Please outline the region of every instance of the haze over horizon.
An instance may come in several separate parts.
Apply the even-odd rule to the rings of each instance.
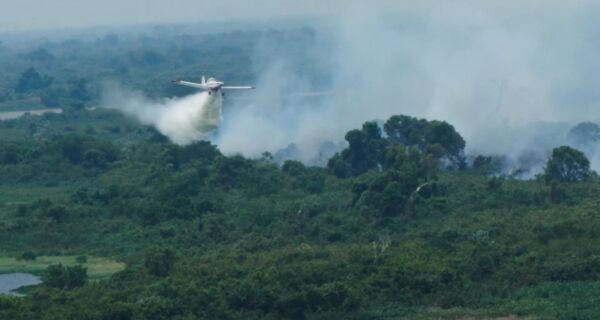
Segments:
[[[377,12],[392,16],[424,13],[442,5],[434,0],[411,1],[376,0],[368,3],[358,0],[332,0],[328,1],[308,0],[301,1],[283,0],[261,0],[249,2],[236,0],[209,1],[203,0],[175,0],[168,2],[156,0],[141,1],[137,0],[112,0],[98,1],[58,0],[54,1],[24,0],[19,1],[9,0],[3,2],[0,14],[0,32],[12,32],[54,29],[70,29],[113,26],[127,26],[145,24],[163,24],[220,21],[251,20],[261,20],[267,18],[304,17],[334,17],[349,11],[354,7],[360,6],[362,10]],[[516,9],[523,15],[553,15],[558,18],[570,15],[574,11],[585,11],[593,1],[589,0],[571,1],[567,4],[557,0],[543,1],[539,0],[519,1],[510,0],[499,3],[483,3],[471,0],[454,1],[452,7],[471,7],[474,12],[481,11],[500,16],[504,15],[510,19]]]
[[[49,2],[34,0],[25,0],[21,1],[13,1],[3,4],[0,14],[0,32],[33,31],[51,29],[70,29],[113,26],[128,26],[144,24],[164,24],[242,20],[256,20],[275,17],[330,14],[335,12],[337,7],[344,1],[337,0],[324,2],[313,0],[299,2],[295,1],[282,1],[266,0],[254,2],[250,5],[246,2],[235,0],[212,1],[176,0],[168,2],[153,0],[146,1],[128,0],[119,1],[115,0],[108,0],[100,2],[94,1],[61,0]]]
[[[177,0],[167,4],[157,1],[109,0],[101,3],[88,1],[60,0],[50,3],[27,0],[6,5],[0,15],[0,31],[52,28],[77,28],[150,24],[239,21],[263,22],[273,19],[283,22],[294,17],[320,17],[329,27],[312,26],[315,37],[303,50],[309,64],[317,66],[320,76],[330,80],[326,88],[335,94],[325,97],[322,106],[281,102],[292,91],[317,90],[313,80],[297,72],[302,67],[292,57],[299,55],[299,47],[283,47],[276,41],[259,41],[252,51],[249,66],[259,89],[255,94],[246,94],[251,104],[231,105],[216,139],[218,145],[225,152],[256,156],[265,151],[275,152],[294,142],[301,151],[302,159],[310,159],[320,152],[318,146],[325,141],[341,141],[345,132],[369,120],[383,120],[396,113],[448,121],[467,139],[467,152],[518,156],[532,149],[542,153],[563,142],[568,127],[582,121],[599,121],[596,109],[600,101],[595,89],[600,83],[594,54],[597,50],[597,4],[587,0],[570,2],[533,0],[522,2],[485,3],[465,0],[449,4],[433,1],[403,2],[382,0],[372,2],[335,0],[324,2],[309,0],[303,2],[266,0],[251,3],[229,0],[216,2]],[[596,168],[600,168],[600,157],[590,153]],[[343,121],[338,120],[338,114],[345,114]]]

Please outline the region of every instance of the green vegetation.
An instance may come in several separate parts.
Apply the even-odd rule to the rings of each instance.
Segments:
[[[561,146],[553,150],[552,155],[546,166],[545,173],[547,182],[572,182],[586,180],[590,175],[590,163],[582,151],[580,151],[567,146]]]
[[[80,261],[77,256],[37,256],[33,259],[5,257],[0,257],[0,274],[16,272],[25,272],[40,275],[44,275],[50,265],[62,265],[67,267],[80,265],[87,269],[87,274],[92,280],[105,279],[115,273],[125,269],[125,264],[107,258],[95,257],[86,257],[86,261]]]
[[[554,150],[543,175],[525,181],[499,175],[490,157],[479,156],[468,166],[464,152],[465,142],[451,124],[397,115],[383,123],[369,122],[345,135],[348,146],[329,160],[327,168],[306,166],[294,160],[277,165],[267,157],[255,160],[221,154],[217,147],[205,141],[185,146],[174,145],[156,131],[133,122],[113,111],[82,108],[99,102],[98,82],[89,79],[108,73],[156,95],[186,94],[157,84],[174,74],[198,76],[200,70],[229,78],[235,73],[250,79],[250,70],[227,65],[226,61],[244,61],[244,52],[255,45],[260,35],[231,33],[218,38],[210,35],[122,40],[115,34],[89,42],[52,43],[12,56],[13,64],[0,63],[8,71],[0,84],[0,93],[9,103],[53,92],[64,113],[29,116],[0,123],[0,272],[24,271],[44,275],[45,284],[28,289],[26,298],[0,297],[0,319],[477,319],[501,317],[556,319],[595,319],[600,317],[600,240],[598,210],[600,179],[589,169],[589,162],[581,152],[564,146]],[[286,38],[279,33],[262,35],[297,43],[311,37],[303,30]],[[88,68],[73,68],[88,81],[76,82],[68,70],[75,66]],[[203,55],[219,58],[211,70]],[[74,47],[82,56],[68,58]]]
[[[122,269],[121,265],[94,256],[116,256],[128,264],[125,270],[95,284],[49,285],[31,289],[26,298],[6,302],[5,315],[17,310],[27,318],[41,305],[52,309],[55,316],[69,318],[86,311],[91,319],[124,315],[134,319],[159,318],[399,318],[443,318],[515,315],[565,319],[565,309],[553,306],[559,298],[552,290],[572,289],[582,305],[570,314],[599,314],[592,304],[599,275],[596,195],[600,190],[600,181],[592,174],[586,179],[546,181],[547,175],[529,181],[490,176],[479,168],[462,168],[446,158],[461,158],[463,141],[456,138],[458,149],[433,142],[420,145],[402,143],[406,130],[383,138],[371,122],[347,135],[350,141],[355,135],[364,136],[334,157],[348,174],[339,178],[332,160],[328,169],[311,167],[289,160],[279,167],[266,160],[249,160],[239,156],[226,157],[206,141],[182,147],[165,142],[156,132],[137,126],[110,112],[82,111],[78,113],[27,118],[3,123],[17,129],[44,120],[57,131],[64,126],[73,126],[68,132],[41,140],[26,135],[4,142],[3,152],[11,154],[1,168],[4,197],[0,237],[0,251],[19,258],[30,251],[35,259],[3,258],[0,269],[41,272],[51,265],[75,266],[81,263],[93,280]],[[416,141],[439,125],[454,129],[447,124],[404,117],[402,121],[418,123],[421,129],[414,132]],[[364,149],[379,150],[371,165],[356,160]],[[68,290],[71,303],[56,305],[52,299]],[[126,141],[112,131],[123,133],[129,130],[140,132]],[[104,131],[105,117],[122,129]],[[70,273],[63,267],[52,272],[62,276]],[[82,129],[92,122],[97,130]],[[49,258],[53,252],[70,255]]]
[[[52,288],[68,290],[81,287],[87,282],[87,269],[79,265],[73,266],[64,266],[61,264],[56,265],[50,265],[44,275],[43,280],[45,286]]]

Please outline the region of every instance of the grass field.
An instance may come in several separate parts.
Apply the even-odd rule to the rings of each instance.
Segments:
[[[464,320],[531,320],[532,317],[511,315],[496,315],[497,312],[472,310],[460,308],[455,308],[453,309],[431,309],[425,310],[414,316],[403,317],[404,319],[417,320],[441,320],[445,319]]]
[[[13,206],[21,204],[29,204],[36,200],[41,198],[53,200],[58,199],[63,199],[73,191],[74,187],[61,187],[54,186],[50,187],[44,186],[0,186],[0,209],[4,206]]]
[[[78,256],[40,256],[33,260],[21,260],[11,257],[0,257],[0,274],[3,273],[24,272],[39,275],[43,274],[49,265],[56,264],[60,264],[68,266],[80,264],[76,261]],[[115,273],[125,269],[125,264],[108,258],[96,257],[91,257],[87,256],[87,261],[81,264],[83,267],[87,268],[88,278],[94,280],[106,278]]]
[[[39,98],[32,98],[28,99],[16,100],[11,101],[7,101],[0,103],[0,112],[20,111],[27,110],[46,109],[47,107],[40,103]]]

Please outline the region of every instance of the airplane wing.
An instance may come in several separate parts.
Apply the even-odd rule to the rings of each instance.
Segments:
[[[206,86],[202,84],[198,83],[191,82],[179,80],[173,80],[172,83],[190,87],[201,89],[206,89]]]
[[[255,87],[253,86],[222,86],[221,89],[228,90],[246,90],[255,89]]]

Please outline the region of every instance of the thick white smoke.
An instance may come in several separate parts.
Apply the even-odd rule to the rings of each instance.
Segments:
[[[161,101],[153,101],[138,92],[132,92],[121,89],[114,85],[109,85],[104,89],[103,107],[119,110],[126,114],[137,118],[140,122],[153,126],[175,143],[185,145],[203,139],[208,139],[210,135],[220,124],[222,117],[222,96],[217,94],[209,95],[205,92],[181,98],[165,99]]]
[[[318,159],[322,141],[340,141],[348,130],[359,127],[366,120],[384,120],[395,113],[448,121],[466,138],[468,153],[509,155],[516,164],[535,158],[543,160],[552,147],[565,143],[568,129],[579,121],[598,121],[597,105],[600,100],[596,87],[600,84],[600,65],[594,55],[599,50],[598,32],[600,24],[596,18],[597,5],[587,1],[565,2],[547,1],[542,5],[536,1],[495,4],[488,2],[424,2],[419,5],[406,5],[396,1],[367,2],[353,2],[339,16],[331,18],[329,26],[316,26],[317,39],[308,53],[332,80],[321,104],[307,104],[292,100],[284,102],[281,97],[296,92],[323,91],[298,74],[290,57],[295,53],[273,49],[277,46],[267,44],[257,57],[258,61],[277,61],[276,65],[264,69],[258,87],[271,89],[271,94],[255,95],[252,105],[238,108],[226,117],[218,142],[224,150],[254,156],[266,150],[274,151],[292,142],[298,147],[301,160]]]
[[[285,50],[275,41],[265,40],[257,49],[253,63],[259,76],[256,92],[243,93],[243,99],[226,101],[223,122],[213,139],[225,153],[240,153],[254,158],[265,151],[274,153],[294,143],[293,157],[308,162],[324,162],[323,141],[340,142],[347,131],[369,120],[384,120],[395,113],[448,121],[455,126],[467,142],[467,153],[509,155],[517,162],[533,158],[544,158],[551,148],[564,143],[569,128],[579,121],[598,121],[600,66],[596,54],[600,48],[600,22],[596,19],[598,6],[591,1],[532,1],[498,3],[475,1],[450,2],[426,1],[410,5],[397,1],[350,1],[337,16],[329,18],[326,24],[312,26],[316,34],[310,48],[301,53],[310,61],[299,65],[295,48]],[[205,96],[194,96],[160,105],[136,97],[135,107],[141,101],[165,112],[157,119],[131,112],[143,121],[154,124],[175,142],[184,143],[205,136],[189,121],[195,117],[184,115],[191,110],[179,106],[187,103],[201,105]],[[309,67],[318,69],[328,81],[319,82],[297,71]]]

